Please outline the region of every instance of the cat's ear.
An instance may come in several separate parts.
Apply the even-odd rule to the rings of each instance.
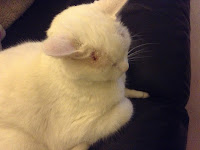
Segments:
[[[48,37],[43,43],[43,50],[45,54],[50,56],[57,57],[61,57],[66,56],[75,58],[79,59],[83,57],[84,53],[80,51],[75,50],[75,49],[72,44],[70,40],[68,38],[60,36],[51,36],[53,37]]]
[[[116,17],[120,12],[125,5],[128,1],[129,0],[98,0],[100,1],[96,1],[95,4],[97,7],[98,7],[104,12],[114,17]]]

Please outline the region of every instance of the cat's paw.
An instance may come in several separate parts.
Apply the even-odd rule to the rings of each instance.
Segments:
[[[147,98],[151,96],[146,92],[140,91],[139,91],[131,89],[125,89],[125,97],[132,98]]]
[[[142,98],[146,98],[150,97],[149,93],[145,92],[143,92],[143,94]],[[141,90],[141,92],[142,92],[142,91]]]

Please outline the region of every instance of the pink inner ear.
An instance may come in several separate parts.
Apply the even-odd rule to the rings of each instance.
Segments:
[[[44,43],[44,52],[48,55],[57,57],[70,55],[71,54],[75,52],[75,50],[73,46],[71,44],[69,39],[57,36],[53,36],[55,37],[50,37],[45,40]]]

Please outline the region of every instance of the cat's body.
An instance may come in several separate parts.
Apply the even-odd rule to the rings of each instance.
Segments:
[[[100,39],[99,43],[94,40],[93,43],[87,43],[80,38],[73,41],[72,36],[76,36],[74,31],[72,34],[66,32],[67,37],[65,37],[65,32],[62,28],[62,23],[59,22],[59,17],[57,17],[48,32],[48,37],[45,41],[39,42],[28,42],[8,49],[0,53],[0,150],[86,150],[92,144],[98,140],[107,136],[115,132],[129,121],[133,112],[133,108],[131,103],[125,96],[125,72],[128,68],[127,63],[127,52],[130,45],[130,38],[128,32],[123,28],[127,40],[120,43],[123,37],[113,34],[113,39],[109,41],[109,39],[104,39],[105,31],[102,31],[102,40],[106,40],[103,47]],[[106,27],[112,27],[119,24],[112,23],[109,17]],[[142,97],[144,93],[134,91],[137,97]],[[97,48],[106,48],[112,48],[102,52]],[[106,2],[108,4],[107,0],[103,0],[98,3],[101,5]],[[119,5],[115,5],[121,8],[126,2],[125,1]],[[86,20],[93,17],[91,13],[91,17],[86,13]],[[93,33],[85,35],[88,39]],[[96,32],[94,32],[93,38],[95,38]],[[76,44],[77,40],[82,43]],[[116,49],[120,49],[120,51],[115,52]],[[91,6],[84,5],[86,8]],[[115,0],[111,3],[117,3]],[[105,17],[102,12],[102,18]],[[93,48],[89,47],[93,44]],[[112,59],[109,58],[114,55]]]
[[[41,47],[40,43],[28,43],[18,47],[21,49],[12,49],[4,51],[0,56],[1,72],[0,85],[0,89],[5,89],[0,91],[0,125],[8,129],[16,130],[24,134],[29,133],[39,142],[44,141],[53,149],[57,149],[70,148],[85,140],[94,142],[99,139],[99,136],[104,137],[115,131],[129,120],[132,114],[132,105],[124,96],[124,82],[122,78],[117,81],[101,82],[91,82],[82,80],[74,80],[69,79],[57,72],[60,68],[58,63],[51,66],[54,62],[48,62],[47,59],[43,59],[43,57],[48,57],[41,53]],[[117,116],[108,116],[119,103],[124,103],[124,113],[119,111]],[[23,58],[27,47],[30,55]],[[9,135],[0,134],[0,139]],[[42,67],[47,65],[51,67]],[[17,129],[23,127],[20,131]],[[18,140],[17,136],[13,137]],[[12,55],[8,54],[6,53],[13,53]],[[124,98],[124,102],[119,102],[123,100]],[[1,68],[7,66],[3,69]]]

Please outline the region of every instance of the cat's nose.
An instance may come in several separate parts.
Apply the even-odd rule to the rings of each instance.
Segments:
[[[122,72],[126,72],[128,70],[129,66],[129,64],[125,62],[124,62],[120,64],[119,67]]]

